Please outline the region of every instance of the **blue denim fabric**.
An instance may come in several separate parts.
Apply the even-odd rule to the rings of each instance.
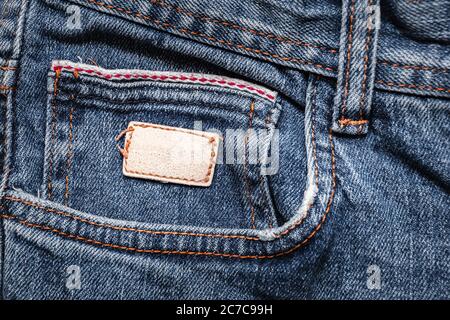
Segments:
[[[1,160],[0,278],[2,299],[428,299],[450,299],[450,165],[450,86],[449,1],[389,1],[353,0],[286,1],[128,0],[0,0],[0,107]],[[266,133],[261,156],[278,160],[270,174],[260,174],[264,163],[218,163],[212,184],[208,189],[124,177],[116,137],[132,120],[192,129],[201,121],[202,130],[226,133],[228,129]],[[52,68],[53,61],[82,62],[96,68],[193,73],[223,76],[258,85],[278,93],[274,102],[254,92],[212,85],[125,78],[113,79]],[[247,154],[248,144],[236,151]],[[80,25],[73,28],[79,13]]]

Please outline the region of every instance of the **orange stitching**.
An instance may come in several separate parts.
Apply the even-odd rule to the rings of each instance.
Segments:
[[[53,174],[53,159],[54,155],[53,153],[53,149],[55,142],[56,119],[56,101],[58,93],[58,84],[61,72],[58,68],[55,72],[56,74],[53,85],[53,97],[51,105],[51,111],[52,109],[51,118],[51,139],[49,159],[49,174],[47,186],[48,190],[48,196],[51,201],[53,194],[52,176]]]
[[[360,100],[360,105],[359,110],[360,116],[360,120],[363,120],[363,112],[364,104],[366,97],[366,88],[367,74],[369,54],[369,47],[371,39],[371,32],[372,30],[370,20],[370,13],[368,13],[367,28],[367,35],[365,45],[364,67],[363,76],[362,90],[362,94]],[[368,7],[371,8],[372,6],[372,0],[368,0]]]
[[[8,71],[6,70],[16,70],[16,67],[2,66],[1,65],[0,70]]]
[[[405,88],[409,88],[422,90],[431,91],[445,92],[450,93],[450,89],[439,87],[435,87],[422,85],[404,84],[402,83],[398,84],[391,82],[387,82],[380,80],[379,80],[375,82],[383,85],[396,87]]]
[[[347,47],[347,60],[345,77],[344,94],[342,108],[341,113],[341,117],[343,118],[345,114],[346,110],[346,106],[349,88],[349,79],[350,69],[351,55],[353,36],[352,37],[353,27],[353,23],[355,4],[355,0],[352,0],[351,5],[351,14],[349,18],[349,29],[347,39],[348,44]]]
[[[29,221],[17,218],[17,217],[9,215],[0,215],[0,218],[14,220],[23,225],[28,227],[40,229],[45,231],[49,231],[54,233],[60,236],[75,240],[81,241],[87,243],[109,248],[141,253],[166,254],[195,255],[204,256],[212,256],[233,258],[250,259],[259,259],[272,258],[290,253],[291,252],[284,252],[273,255],[260,256],[256,255],[244,255],[224,253],[195,251],[185,251],[150,249],[142,249],[114,244],[106,243],[88,238],[75,235],[53,228],[43,225],[29,222]]]
[[[170,8],[174,10],[179,13],[201,20],[208,21],[215,24],[219,24],[231,29],[238,30],[250,33],[256,35],[264,37],[270,40],[275,40],[281,43],[293,44],[299,46],[316,48],[324,51],[328,51],[332,53],[337,53],[337,49],[320,46],[295,39],[291,39],[287,37],[283,36],[278,36],[272,33],[268,33],[253,29],[249,28],[243,26],[229,21],[216,19],[208,16],[188,11],[175,5],[169,4],[159,0],[150,0],[150,2],[161,7]]]
[[[282,57],[278,55],[252,48],[247,48],[241,45],[234,44],[234,43],[214,38],[207,35],[185,29],[177,29],[174,25],[152,18],[151,16],[145,15],[140,12],[136,12],[93,0],[85,0],[91,3],[99,6],[125,13],[126,14],[135,16],[146,20],[150,20],[164,28],[173,28],[185,33],[190,33],[193,35],[203,37],[209,40],[217,42],[241,49],[268,56],[271,56],[276,59],[301,63],[307,65],[312,65],[319,68],[330,71],[336,71],[335,68],[325,66],[320,64],[316,64],[312,62],[290,57]],[[405,65],[400,65],[400,64],[387,61],[383,61],[379,64],[389,65],[395,68],[413,69],[440,72],[448,72],[448,69],[442,69],[423,66]],[[324,47],[317,47],[311,44],[303,43],[307,46],[309,46],[323,50],[328,50],[333,53],[335,53],[339,50],[332,48],[328,49]],[[296,41],[283,36],[287,41]],[[268,38],[272,38],[272,34],[268,34]],[[256,33],[261,31],[254,30]],[[252,32],[250,28],[248,32]]]
[[[210,161],[206,175],[206,177],[201,179],[190,179],[179,177],[160,175],[154,173],[137,171],[128,169],[128,160],[129,148],[131,144],[132,139],[134,130],[130,131],[130,132],[126,139],[124,151],[125,161],[125,168],[126,172],[132,173],[139,174],[146,176],[171,179],[183,181],[198,182],[207,182],[212,173],[212,171],[214,164],[215,151],[216,142],[215,138],[206,135],[179,129],[180,128],[167,128],[156,125],[150,124],[133,124],[133,126],[145,128],[149,127],[161,130],[180,132],[193,135],[202,137],[208,139],[208,141],[211,145]]]
[[[126,149],[130,142],[128,138],[125,143],[125,148],[122,148],[118,145],[116,145],[120,153],[124,158],[128,158],[128,154],[126,150]],[[120,132],[115,138],[115,141],[118,142],[123,136],[129,132],[134,131],[134,128],[130,127],[128,127]]]
[[[115,137],[115,141],[118,142],[125,134],[134,130],[134,128],[130,127],[127,128],[123,130]]]
[[[334,146],[332,136],[332,132],[330,129],[329,134],[329,138],[331,146],[332,174],[332,187],[326,209],[319,223],[309,235],[300,243],[285,251],[283,251],[270,255],[242,255],[236,254],[201,251],[198,252],[194,251],[158,250],[159,249],[142,249],[101,242],[99,241],[67,233],[60,230],[43,225],[32,223],[26,220],[20,219],[11,215],[0,215],[0,218],[16,220],[21,224],[30,227],[37,228],[42,230],[49,231],[64,237],[80,241],[87,243],[110,248],[141,253],[170,254],[190,255],[209,256],[246,259],[271,259],[289,254],[305,246],[317,233],[321,229],[327,218],[334,198],[336,186],[335,159]]]
[[[278,36],[274,34],[262,32],[254,29],[250,29],[228,21],[216,19],[188,11],[182,8],[169,4],[164,3],[158,0],[151,0],[152,3],[162,6],[171,7],[177,12],[202,20],[209,21],[216,24],[221,24],[228,27],[257,35],[282,42],[287,42],[285,43],[315,48],[333,53],[337,53],[338,49],[319,46],[294,39],[291,39],[285,36]],[[450,69],[442,68],[437,68],[424,66],[404,65],[387,61],[382,61],[378,64],[387,65],[395,68],[412,69],[447,73]],[[135,12],[103,3],[92,0],[86,0],[96,5],[123,12],[127,14],[133,14],[138,17],[148,20],[152,18],[150,16],[146,16],[139,12]],[[153,21],[157,22],[162,23],[158,19]],[[330,71],[334,71],[336,70],[330,68],[326,70],[331,69]],[[165,23],[166,26],[172,26],[169,24]]]
[[[381,65],[386,65],[390,66],[394,68],[409,69],[424,71],[429,71],[439,73],[448,73],[450,69],[442,68],[438,68],[425,66],[407,65],[400,64],[387,61],[381,61],[377,63]]]
[[[241,239],[253,241],[259,241],[260,239],[256,237],[243,236],[239,235],[222,235],[216,234],[194,233],[188,232],[166,231],[159,231],[115,226],[110,224],[106,224],[100,223],[76,216],[63,211],[58,210],[46,207],[33,202],[24,200],[20,198],[12,196],[5,196],[5,199],[12,201],[21,203],[25,205],[33,207],[47,212],[55,214],[88,224],[97,227],[108,228],[119,231],[127,231],[139,233],[159,235],[175,235],[184,236],[205,237],[218,238],[237,239]]]
[[[360,126],[368,123],[368,120],[363,120],[365,119],[359,120],[346,119],[342,119],[338,121],[341,126]]]
[[[230,47],[234,47],[250,52],[261,55],[269,56],[275,59],[281,60],[287,62],[296,62],[301,64],[314,66],[325,70],[334,72],[337,71],[333,68],[307,61],[298,58],[290,57],[282,57],[282,56],[258,49],[250,48],[240,44],[236,44],[232,42],[218,39],[202,33],[183,28],[178,28],[171,24],[166,22],[162,22],[161,20],[155,19],[150,16],[142,14],[141,12],[137,12],[126,9],[94,0],[85,0],[95,5],[120,12],[129,15],[133,15],[137,17],[142,19],[149,20],[163,28],[171,28],[183,33],[187,33],[195,36],[204,38],[210,41],[215,42],[226,45]]]
[[[10,86],[8,86],[0,85],[0,90],[5,90],[3,91],[11,90],[15,90],[15,88]]]
[[[140,12],[137,12],[101,2],[94,0],[85,0],[95,5],[124,13],[128,15],[133,15],[139,18],[152,21],[154,23],[164,28],[170,28],[180,31],[178,32],[188,33],[192,35],[202,37],[208,40],[244,50],[258,54],[272,57],[272,58],[288,62],[295,62],[306,65],[310,65],[329,71],[336,72],[335,68],[293,57],[283,57],[279,55],[257,49],[246,47],[242,45],[233,43],[229,41],[221,40],[217,39],[206,34],[189,30],[188,29],[178,28],[173,25],[151,17],[152,16],[145,15]],[[448,69],[442,69],[420,66],[402,66],[398,64],[386,61],[380,62],[393,67],[404,68],[412,68],[420,70],[431,70],[444,72],[448,72]],[[330,49],[330,51],[338,52],[338,49]],[[322,48],[318,47],[316,48],[320,49]]]
[[[67,152],[66,157],[67,157],[66,161],[67,171],[65,182],[65,202],[66,206],[68,204],[69,196],[69,180],[71,165],[72,164],[73,150],[73,119],[74,108],[72,106],[69,111],[69,131],[68,140],[69,140]]]
[[[248,115],[249,119],[249,123],[247,132],[244,139],[244,171],[245,188],[250,207],[251,228],[255,230],[255,215],[252,196],[250,185],[248,177],[249,173],[248,155],[247,152],[249,152],[248,146],[249,140],[249,136],[251,132],[253,124],[252,125],[253,120],[254,108],[254,102],[252,99],[250,106],[250,110]]]

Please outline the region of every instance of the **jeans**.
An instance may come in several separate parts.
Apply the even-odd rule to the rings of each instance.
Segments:
[[[0,107],[1,160],[0,281],[1,299],[450,299],[450,64],[449,1],[368,0],[224,1],[192,0],[0,0]],[[206,175],[210,185],[193,185],[191,161],[180,155],[177,170],[165,164],[173,160],[156,138],[142,140],[144,154],[163,160],[136,164],[149,167],[148,178],[126,176],[131,122],[137,122],[170,129],[161,136],[170,140],[174,131],[215,133],[219,140]],[[176,151],[187,147],[173,142]],[[159,174],[171,170],[180,174]]]

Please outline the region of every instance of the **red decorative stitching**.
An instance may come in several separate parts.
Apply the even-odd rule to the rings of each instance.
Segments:
[[[195,83],[207,83],[218,86],[229,86],[237,89],[244,90],[244,89],[268,99],[273,102],[276,97],[264,90],[243,82],[221,78],[215,78],[199,77],[188,75],[167,75],[155,73],[134,73],[130,72],[126,73],[106,73],[93,69],[80,68],[66,65],[56,65],[53,70],[66,70],[78,75],[80,72],[107,79],[143,79],[157,81],[175,81]]]

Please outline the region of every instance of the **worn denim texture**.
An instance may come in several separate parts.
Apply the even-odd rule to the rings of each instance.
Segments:
[[[450,164],[450,86],[449,1],[382,1],[377,24],[378,0],[261,1],[151,0],[0,0],[0,94],[1,172],[0,269],[1,299],[421,299],[450,299]],[[132,120],[192,129],[199,120],[204,130],[250,129],[267,133],[262,156],[270,157],[274,150],[269,144],[279,135],[279,169],[272,175],[260,175],[260,163],[218,164],[211,188],[198,188],[123,177],[122,160],[115,138]],[[155,72],[164,71],[216,75],[258,85],[278,93],[274,101],[248,91],[211,85],[127,78],[113,79],[52,68],[54,61],[74,61],[111,70],[122,69]],[[68,267],[80,267],[80,288],[67,287]],[[80,28],[68,27],[74,8],[80,12]],[[370,282],[379,275],[379,286]]]

